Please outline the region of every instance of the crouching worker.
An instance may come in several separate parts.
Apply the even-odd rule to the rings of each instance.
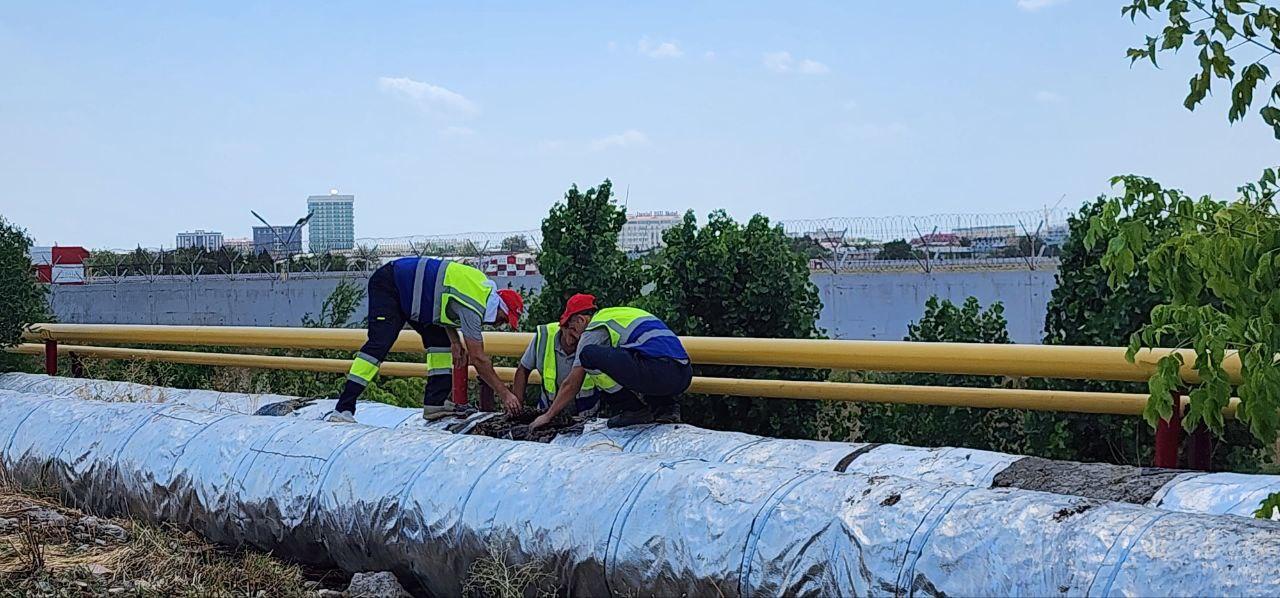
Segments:
[[[428,372],[424,396],[424,417],[432,419],[453,409],[444,405],[451,393],[453,363],[464,359],[476,368],[480,380],[491,387],[509,411],[519,410],[521,403],[499,378],[484,350],[481,324],[501,321],[516,329],[524,303],[519,294],[507,289],[499,290],[480,270],[466,265],[433,258],[405,257],[379,267],[370,278],[368,285],[368,340],[356,355],[334,411],[326,415],[326,421],[353,422],[357,398],[376,375],[382,362],[406,324],[420,335],[425,349]]]
[[[593,298],[589,295],[578,294],[571,298],[560,321],[538,326],[534,338],[525,351],[517,367],[513,382],[513,390],[518,398],[524,398],[530,372],[537,371],[541,377],[541,395],[538,405],[543,412],[549,409],[559,389],[568,378],[573,368],[581,331],[563,327],[569,316],[595,307]],[[599,394],[596,388],[596,376],[587,375],[574,399],[567,404],[565,410],[574,415],[593,416],[599,403]]]
[[[672,423],[680,421],[676,397],[689,388],[692,376],[688,355],[677,337],[661,320],[645,311],[629,307],[597,309],[592,296],[574,295],[562,318],[561,333],[580,334],[575,363],[568,377],[560,386],[549,409],[531,424],[531,429],[546,425],[576,397],[588,374],[595,375],[597,387],[607,393],[603,399],[616,405],[623,411],[608,420],[608,426],[612,428],[655,422]]]

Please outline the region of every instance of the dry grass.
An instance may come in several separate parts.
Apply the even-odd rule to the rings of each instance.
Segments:
[[[0,517],[13,522],[0,527],[0,596],[70,596],[93,595],[164,596],[306,596],[314,594],[301,568],[256,551],[226,551],[207,542],[195,534],[169,526],[154,526],[128,520],[89,517],[52,499],[48,488],[19,488],[0,468]]]
[[[510,565],[508,557],[511,545],[495,543],[488,546],[488,555],[473,562],[469,568],[462,595],[474,598],[524,598],[556,595],[556,576],[548,572],[543,564],[538,562],[531,562],[520,565]]]

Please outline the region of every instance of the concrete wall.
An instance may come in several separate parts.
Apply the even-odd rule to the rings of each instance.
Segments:
[[[363,273],[326,273],[292,276],[285,280],[269,275],[236,278],[206,276],[194,281],[188,277],[160,277],[150,280],[80,285],[52,285],[52,306],[60,322],[75,323],[191,324],[202,325],[297,326],[305,313],[318,314],[325,299],[343,278],[365,285]],[[1011,337],[1019,343],[1039,343],[1048,298],[1055,284],[1055,270],[996,270],[934,273],[865,273],[815,274],[812,279],[819,288],[824,308],[819,324],[833,338],[899,340],[906,334],[908,324],[920,318],[926,299],[935,294],[959,303],[969,296],[976,296],[984,306],[996,300],[1004,301]],[[503,278],[514,288],[541,288],[541,276]],[[364,317],[364,305],[357,312],[356,320]]]

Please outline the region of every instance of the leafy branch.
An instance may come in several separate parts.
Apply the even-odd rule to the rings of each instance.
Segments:
[[[1145,37],[1145,46],[1132,48],[1126,52],[1132,63],[1146,59],[1158,68],[1157,55],[1162,52],[1180,50],[1188,38],[1200,50],[1198,54],[1199,70],[1189,78],[1189,92],[1183,103],[1188,110],[1194,110],[1211,91],[1215,79],[1224,81],[1231,86],[1231,103],[1228,113],[1229,122],[1241,120],[1253,106],[1256,90],[1270,79],[1270,71],[1263,62],[1280,52],[1280,9],[1253,0],[1212,0],[1207,3],[1202,0],[1133,0],[1121,9],[1121,14],[1135,21],[1139,13],[1150,19],[1152,11],[1166,13],[1167,23],[1158,35]],[[1280,98],[1280,82],[1272,86],[1257,114],[1271,127],[1276,138],[1280,140],[1280,108],[1274,105]],[[1232,54],[1246,44],[1262,49],[1265,53],[1237,71],[1237,60]],[[1190,21],[1187,16],[1194,8],[1204,16]]]

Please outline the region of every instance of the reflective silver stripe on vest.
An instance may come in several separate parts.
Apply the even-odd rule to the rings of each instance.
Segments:
[[[431,298],[432,302],[432,316],[431,323],[441,323],[442,291],[444,287],[444,279],[450,262],[441,259],[433,285]]]
[[[427,258],[419,258],[416,267],[411,302],[410,319],[416,322],[421,322],[421,303],[423,298],[425,271],[427,264]]]
[[[536,368],[541,374],[544,370],[546,351],[548,339],[547,329],[546,325],[541,325],[536,329],[535,338],[535,343],[536,357],[535,362]]]
[[[656,329],[645,332],[636,339],[625,344],[619,344],[623,348],[630,348],[642,345],[652,339],[662,337],[676,337],[677,335],[672,331],[668,329]]]
[[[632,342],[630,339],[631,335],[640,324],[651,321],[658,320],[655,316],[641,316],[632,321],[625,327],[614,320],[606,320],[602,324],[617,333],[618,337],[618,347],[627,348],[637,346],[641,342]],[[646,339],[652,338],[651,334],[663,331],[653,331],[642,336]],[[590,326],[587,328],[598,328],[598,325],[594,327]],[[668,329],[667,332],[674,336]],[[654,334],[655,337],[660,335]]]
[[[463,303],[479,313],[483,319],[485,311],[485,306],[451,286],[444,286],[443,288],[444,292],[452,294],[453,298],[462,301]]]
[[[363,379],[353,373],[347,375],[347,380],[356,383],[362,387],[366,387],[369,381]]]

